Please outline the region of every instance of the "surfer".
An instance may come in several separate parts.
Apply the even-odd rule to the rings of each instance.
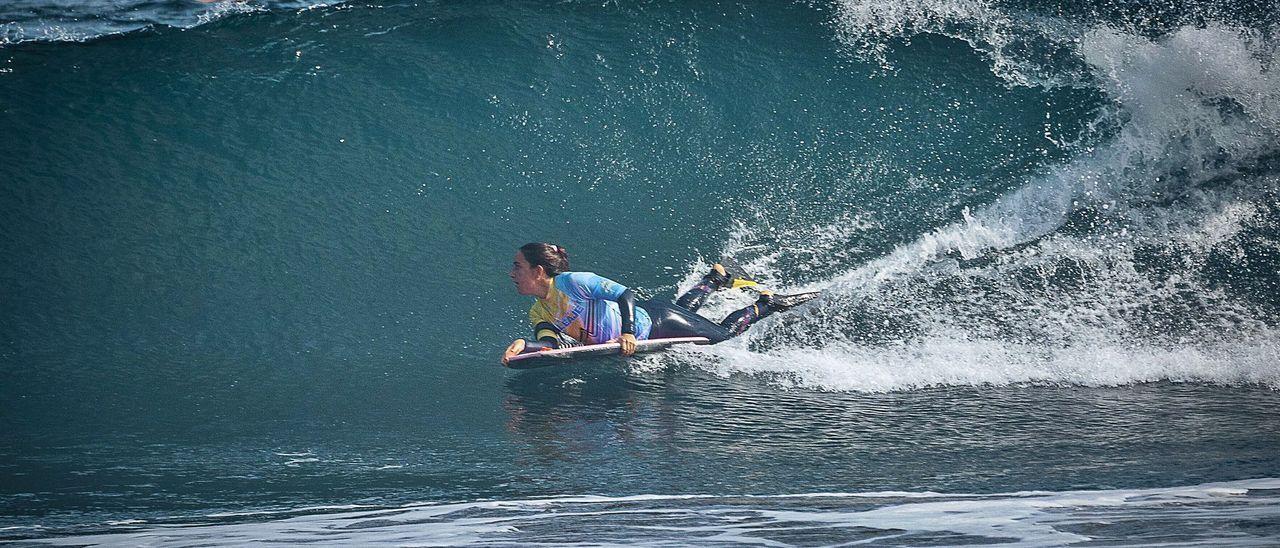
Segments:
[[[530,243],[521,247],[515,254],[510,276],[519,294],[537,297],[528,314],[535,334],[534,340],[516,339],[505,351],[502,360],[504,364],[514,355],[583,344],[619,342],[623,356],[635,353],[637,340],[682,337],[705,337],[716,343],[741,334],[751,325],[772,313],[792,308],[813,298],[817,294],[779,295],[763,290],[755,303],[732,313],[718,324],[695,313],[711,293],[721,289],[756,285],[735,268],[730,269],[719,263],[691,289],[673,303],[651,300],[637,302],[633,290],[591,272],[569,272],[568,252],[562,246],[546,243]]]

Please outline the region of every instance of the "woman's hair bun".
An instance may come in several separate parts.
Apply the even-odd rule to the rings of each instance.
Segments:
[[[526,244],[520,248],[520,251],[531,266],[541,266],[549,276],[554,276],[569,270],[568,252],[565,248],[554,244],[536,242]]]

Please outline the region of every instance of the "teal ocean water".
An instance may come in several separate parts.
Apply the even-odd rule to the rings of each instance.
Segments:
[[[1268,2],[1089,2],[1076,5],[982,0],[749,2],[195,2],[22,0],[0,4],[0,538],[12,544],[203,546],[278,543],[386,545],[751,545],[1161,544],[1274,545],[1280,542],[1280,233],[1280,7]],[[515,248],[531,240],[567,246],[575,270],[596,271],[651,297],[672,297],[727,255],[779,290],[823,290],[823,297],[720,345],[520,372],[502,369],[497,356],[512,339],[528,335],[527,298],[516,295],[506,274]],[[703,312],[716,320],[752,296],[719,294]]]

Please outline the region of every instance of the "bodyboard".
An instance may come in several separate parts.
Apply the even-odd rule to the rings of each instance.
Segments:
[[[618,355],[621,347],[620,343],[614,342],[570,347],[516,355],[509,359],[506,367],[513,369],[528,369],[565,363],[570,360],[583,357],[605,355]],[[647,352],[665,349],[675,345],[686,344],[711,344],[710,338],[702,337],[678,337],[672,338],[641,340],[637,341],[636,353]]]

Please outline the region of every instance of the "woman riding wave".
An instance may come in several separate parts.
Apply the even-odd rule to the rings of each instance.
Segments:
[[[714,343],[724,341],[745,331],[750,325],[774,312],[789,309],[812,298],[815,294],[786,296],[764,291],[756,302],[731,314],[718,324],[697,314],[697,310],[712,292],[721,289],[755,284],[736,273],[732,274],[719,263],[697,284],[673,303],[649,300],[637,302],[633,291],[618,283],[590,272],[569,272],[568,252],[562,246],[546,243],[530,243],[521,247],[515,254],[510,276],[519,294],[537,297],[529,313],[535,340],[516,339],[505,351],[502,360],[505,365],[514,355],[576,345],[619,342],[623,356],[634,354],[638,340],[680,337],[706,337]]]

